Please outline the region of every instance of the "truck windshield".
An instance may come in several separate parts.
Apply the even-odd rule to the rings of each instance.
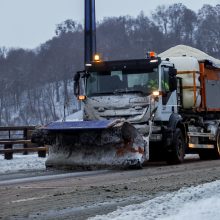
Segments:
[[[154,68],[146,71],[131,71],[127,70],[119,71],[94,72],[90,72],[87,78],[86,83],[86,92],[87,96],[91,96],[103,94],[127,93],[137,93],[150,94],[154,91],[159,89],[159,79],[158,68]]]

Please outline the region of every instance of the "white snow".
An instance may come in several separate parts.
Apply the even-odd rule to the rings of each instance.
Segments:
[[[115,211],[106,215],[98,216],[89,219],[92,220],[151,220],[184,220],[188,219],[193,220],[220,220],[220,180],[204,184],[194,187],[180,189],[179,191],[165,194],[167,195],[160,196],[142,203],[141,204],[131,205],[121,208],[119,208]]]
[[[40,170],[45,169],[45,164],[46,158],[42,158],[38,157],[38,154],[23,155],[19,154],[14,154],[12,160],[5,160],[3,155],[0,155],[0,174],[12,172],[15,172],[25,170]]]
[[[186,154],[184,158],[184,159],[188,160],[186,159],[190,160],[195,159],[199,159],[200,158],[198,154]]]
[[[184,45],[178,45],[174,47],[172,47],[158,55],[163,58],[171,57],[188,56],[194,57],[200,61],[203,60],[209,60],[213,62],[216,66],[220,67],[220,60],[213,57],[207,54],[202,51],[192,47]]]
[[[72,114],[71,114],[66,117],[66,121],[82,121],[83,119],[83,111],[81,110],[76,112]]]

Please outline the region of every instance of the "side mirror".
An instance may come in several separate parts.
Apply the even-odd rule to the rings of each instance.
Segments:
[[[172,92],[176,90],[177,88],[177,80],[176,76],[177,74],[177,70],[173,68],[169,68],[169,86],[170,92]]]
[[[74,77],[74,95],[77,96],[80,94],[80,82],[79,84],[80,78],[80,72],[77,72]]]

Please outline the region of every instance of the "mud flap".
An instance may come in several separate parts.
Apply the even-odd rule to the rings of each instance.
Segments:
[[[43,129],[47,132],[47,136],[50,143],[49,154],[46,164],[47,167],[64,167],[72,169],[94,169],[106,167],[119,167],[123,168],[128,167],[140,167],[145,160],[145,156],[144,152],[145,148],[145,141],[135,128],[134,126],[129,123],[118,120],[112,121],[107,120],[103,121],[60,122],[51,123]]]

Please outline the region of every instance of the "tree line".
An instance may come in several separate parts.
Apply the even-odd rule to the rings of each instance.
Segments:
[[[62,114],[57,110],[57,106],[61,104],[71,103],[67,113],[77,109],[77,102],[73,100],[72,85],[73,76],[76,71],[83,69],[84,55],[84,40],[83,25],[69,19],[57,25],[54,37],[33,50],[29,50],[20,48],[0,48],[0,125],[9,124],[22,124],[46,123],[53,120],[57,120]],[[212,6],[207,4],[202,6],[197,13],[180,3],[167,6],[163,5],[157,7],[150,16],[146,16],[142,11],[137,17],[124,16],[116,17],[107,17],[102,20],[97,22],[97,50],[105,60],[144,58],[146,51],[153,50],[158,53],[162,52],[171,47],[180,44],[185,44],[199,49],[217,58],[220,58],[220,5]]]

